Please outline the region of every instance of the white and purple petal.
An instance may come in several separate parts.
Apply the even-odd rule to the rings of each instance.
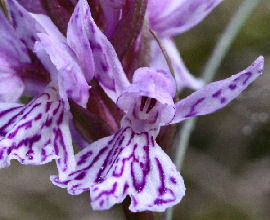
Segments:
[[[64,99],[67,104],[68,97],[73,99],[76,103],[84,107],[85,107],[89,97],[89,86],[86,80],[82,70],[78,63],[76,58],[72,51],[65,41],[58,41],[51,35],[40,33],[38,36],[40,40],[36,42],[35,47],[35,51],[42,60],[43,58],[43,62],[46,63],[50,70],[51,75],[51,79],[58,82],[59,90],[60,97]]]
[[[222,2],[222,0],[177,0],[179,1],[171,0],[150,0],[148,4],[148,9],[150,24],[151,28],[157,32],[161,36],[171,36],[182,33],[188,30],[203,20],[218,4]]]
[[[95,64],[95,77],[104,90],[111,99],[116,102],[117,98],[125,88],[129,87],[129,82],[123,70],[122,66],[112,45],[107,38],[97,26],[94,21],[91,15],[90,9],[86,0],[80,0],[77,5],[74,11],[74,18],[79,17],[79,13],[83,15],[85,20],[84,27],[88,29],[84,31],[86,34],[91,47]],[[83,57],[79,59],[84,59]]]
[[[198,89],[202,87],[203,83],[201,79],[197,79],[193,76],[190,73],[186,67],[175,44],[173,40],[169,38],[161,38],[160,40],[170,59],[171,60],[173,69],[174,69],[176,85],[177,85],[177,90],[179,91],[184,87],[186,87],[194,89]],[[157,43],[153,39],[151,42],[151,59],[150,66],[158,69],[162,69],[170,74],[170,70],[161,49],[160,48]]]
[[[90,30],[91,26],[89,26],[87,22],[89,14],[88,7],[87,8],[85,3],[80,8],[78,4],[73,13],[70,19],[68,24],[67,35],[67,40],[68,44],[72,49],[75,53],[78,59],[78,61],[83,70],[85,77],[88,82],[94,77],[95,70],[95,66],[92,51],[88,37]]]
[[[114,204],[121,203],[128,194],[131,198],[130,210],[134,212],[149,210],[152,211],[163,211],[167,208],[176,204],[181,200],[185,193],[185,188],[183,180],[176,168],[170,159],[156,143],[154,139],[157,133],[151,134],[147,132],[139,133],[134,133],[130,127],[125,127],[112,136],[100,140],[92,144],[83,150],[76,156],[77,168],[66,181],[59,181],[57,177],[52,177],[52,181],[59,186],[68,188],[69,193],[73,194],[77,194],[90,189],[91,203],[94,210],[105,210],[111,208]]]
[[[68,173],[72,172],[75,166],[71,136],[68,127],[68,117],[69,117],[65,111],[63,101],[59,98],[57,89],[49,86],[44,93],[27,104],[23,106],[23,105],[4,103],[0,103],[0,116],[1,120],[0,129],[0,166],[1,168],[9,166],[11,159],[17,159],[20,163],[30,165],[37,165],[44,164],[56,159],[60,178],[64,178]]]
[[[10,24],[7,19],[2,12],[1,10],[0,13],[0,71],[2,72],[6,72],[22,63],[28,63],[31,61],[29,57],[25,46],[20,40],[16,34],[16,33],[14,29]]]
[[[239,73],[228,78],[227,79],[215,82],[209,84],[203,88],[195,92],[186,98],[176,103],[176,113],[175,117],[171,123],[177,123],[187,118],[194,117],[198,115],[204,115],[209,114],[216,111],[220,109],[226,105],[239,95],[243,90],[259,76],[262,74],[264,63],[264,57],[259,57],[254,61],[252,65],[247,68]]]
[[[26,44],[28,48],[32,50],[34,48],[34,44],[38,39],[37,34],[40,33],[46,33],[57,39],[59,41],[64,41],[65,39],[62,35],[58,30],[58,29],[50,19],[48,16],[41,14],[33,14],[29,12],[24,8],[15,0],[7,0],[7,6],[10,18],[17,35],[18,35],[21,40],[22,41]]]

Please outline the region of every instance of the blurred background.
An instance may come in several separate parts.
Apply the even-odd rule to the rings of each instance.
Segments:
[[[184,199],[175,208],[173,219],[196,220],[266,220],[270,219],[270,83],[270,0],[262,0],[260,4],[249,18],[231,47],[216,75],[215,80],[223,79],[237,73],[248,66],[259,55],[265,56],[265,67],[264,74],[257,80],[238,98],[228,106],[212,115],[200,117],[193,133],[181,173],[185,180],[187,190]],[[20,165],[13,160],[10,168],[0,170],[0,220],[14,220],[18,219],[29,220],[43,219],[58,220],[64,219],[68,220],[107,219],[124,219],[121,206],[116,206],[107,212],[92,212],[89,202],[89,194],[85,193],[79,196],[71,196],[67,194],[66,190],[57,188],[50,183],[49,176],[57,172],[54,164],[37,167]],[[226,0],[215,9],[204,21],[190,31],[179,36],[176,40],[182,56],[187,66],[194,75],[199,76],[220,34],[239,5],[241,0]],[[182,94],[188,94],[188,90]],[[156,214],[159,220],[160,214]]]

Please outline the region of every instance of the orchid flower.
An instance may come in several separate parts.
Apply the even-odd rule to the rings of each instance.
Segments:
[[[84,108],[89,98],[89,91],[90,87],[87,82],[90,82],[94,76],[111,99],[116,100],[122,90],[126,88],[129,84],[122,69],[122,67],[112,46],[104,35],[95,24],[91,16],[89,6],[85,0],[79,1],[68,24],[67,37],[65,37],[59,32],[57,28],[46,15],[33,14],[28,12],[14,0],[7,0],[8,8],[12,22],[16,28],[16,33],[25,44],[36,53],[40,60],[50,73],[51,82],[47,87],[43,93],[24,106],[12,103],[2,104],[1,119],[2,127],[0,151],[0,167],[7,167],[10,163],[10,159],[15,159],[24,164],[44,164],[56,158],[60,179],[61,179],[75,167],[72,143],[68,125],[70,117],[68,98],[71,98],[75,102]]]
[[[149,17],[150,28],[156,32],[159,37],[162,44],[168,55],[171,60],[175,73],[175,78],[178,90],[180,90],[183,86],[188,88],[197,89],[203,86],[203,82],[199,79],[194,78],[189,72],[181,58],[180,54],[172,38],[174,36],[187,31],[205,18],[222,0],[161,0],[163,1],[155,0],[148,0],[148,9],[147,9]],[[152,40],[151,45],[151,61],[150,66],[164,69],[165,71],[169,71],[169,69],[163,54],[157,43]]]
[[[178,203],[185,194],[185,188],[183,180],[175,166],[170,159],[158,145],[155,140],[158,134],[160,126],[177,123],[191,117],[209,114],[222,108],[235,98],[252,82],[263,72],[264,58],[260,56],[253,64],[241,72],[226,79],[211,83],[175,104],[173,100],[176,90],[175,82],[172,76],[161,70],[146,67],[138,69],[134,74],[132,83],[118,98],[116,103],[126,114],[122,121],[121,128],[113,135],[96,141],[85,148],[76,155],[76,170],[68,175],[66,179],[62,180],[57,176],[50,177],[54,184],[67,189],[70,194],[77,195],[90,189],[91,204],[94,210],[103,210],[108,209],[117,203],[121,203],[128,194],[131,198],[130,210],[134,212],[149,210],[150,211],[162,211]]]

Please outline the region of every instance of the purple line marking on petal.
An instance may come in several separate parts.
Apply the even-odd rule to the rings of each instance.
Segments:
[[[87,175],[85,174],[87,173],[83,172],[81,173],[74,178],[76,180],[81,180]]]
[[[3,147],[3,148],[0,149],[0,160],[2,160],[4,156],[4,151],[7,149]]]
[[[159,173],[160,182],[161,184],[159,188],[158,187],[159,195],[164,195],[162,194],[166,193],[165,183],[164,172],[164,171],[160,162],[158,159],[159,158],[155,158],[157,165]]]
[[[235,84],[230,84],[229,87],[230,90],[233,90],[237,88],[237,85]]]
[[[25,130],[32,127],[32,120],[29,120],[29,121],[22,124],[17,127],[16,130],[10,133],[9,134],[7,138],[9,139],[13,139],[17,134],[20,129],[25,127]]]
[[[145,152],[146,155],[145,160],[146,160],[144,164],[141,166],[142,174],[142,180],[140,181],[137,180],[135,174],[134,167],[135,163],[138,164],[139,162],[139,160],[135,157],[135,153],[136,149],[138,146],[136,143],[133,148],[132,158],[133,158],[132,162],[131,163],[131,171],[132,183],[136,191],[139,193],[143,190],[146,183],[146,176],[149,174],[150,170],[150,162],[149,149],[149,145],[145,145],[143,148]],[[148,137],[148,133],[145,133],[146,137]]]
[[[103,206],[104,202],[104,200],[101,200],[99,204],[101,208]]]
[[[226,102],[226,98],[224,97],[223,96],[220,100],[221,104],[224,104]]]
[[[64,152],[64,157],[63,155],[64,160],[63,163],[64,161],[64,166],[63,171],[66,172],[68,167],[67,160],[68,162],[68,154],[66,146],[64,142],[62,131],[59,129],[58,128],[58,132],[60,140],[60,144]]]
[[[36,108],[40,106],[41,106],[42,103],[37,103],[33,106],[32,107],[27,113],[23,115],[22,119],[26,119],[31,112]]]
[[[213,93],[212,97],[214,98],[218,98],[221,94],[222,93],[222,89],[219,90],[214,93]]]
[[[52,102],[47,102],[46,105],[46,112],[48,112],[50,110]]]
[[[134,196],[131,195],[132,202],[135,204],[132,206],[136,207],[138,204],[138,203]]]
[[[44,162],[47,158],[45,149],[42,148],[41,153],[41,161]]]
[[[115,142],[111,148],[112,149],[108,152],[107,156],[104,161],[96,177],[95,181],[96,183],[100,183],[104,180],[102,176],[103,172],[104,172],[109,165],[110,165],[109,160],[112,158],[113,154],[116,155],[120,149],[119,148],[120,146],[123,142],[123,136],[122,136],[126,129],[124,129],[120,134],[119,136],[114,136],[114,138]],[[116,156],[111,164],[110,168],[112,167],[114,163],[117,158],[117,156]],[[115,149],[116,153],[113,153]],[[105,175],[107,174],[103,175],[103,176],[107,176]],[[110,170],[109,168],[108,172]]]
[[[174,177],[170,177],[170,179],[171,183],[176,184],[177,184],[176,179]]]
[[[85,163],[88,158],[94,153],[90,150],[91,151],[89,151],[84,154],[80,156],[80,158],[77,163],[77,166],[81,166],[80,165]]]
[[[186,117],[191,117],[196,115],[197,113],[195,110],[196,106],[198,105],[206,99],[203,97],[201,98],[200,98],[191,106],[190,111],[185,117],[188,118]]]
[[[116,190],[117,186],[117,182],[116,181],[113,185],[112,189],[110,190],[105,190],[101,191],[101,193],[93,200],[95,201],[102,197],[103,195],[107,195],[108,196],[114,194],[114,193]]]
[[[243,83],[243,85],[245,85],[252,75],[252,73],[251,72],[247,72],[246,74],[247,76]]]
[[[126,181],[123,189],[123,193],[122,193],[124,196],[129,187],[129,185]]]
[[[40,113],[33,119],[36,121],[40,120],[42,118],[42,114]]]
[[[169,203],[175,201],[176,198],[174,193],[171,189],[167,188],[166,188],[165,184],[164,171],[160,162],[158,159],[159,158],[155,158],[159,172],[159,175],[161,184],[159,188],[158,187],[159,196],[161,196],[167,193],[171,194],[173,198],[171,199],[167,199],[165,200],[158,197],[158,198],[154,200],[154,204],[157,205],[161,205],[167,203]],[[172,177],[170,178],[171,182],[173,179],[171,179]],[[175,179],[174,180],[175,182]]]
[[[135,135],[135,134],[136,133],[132,132],[131,136],[127,144],[128,147],[131,143],[131,142],[133,139]]]
[[[98,161],[100,156],[105,153],[108,149],[108,146],[103,147],[101,150],[100,149],[98,153],[87,167],[84,168],[73,172],[70,174],[70,176],[75,174],[77,173],[81,173],[79,172],[85,171],[89,169]]]
[[[53,115],[56,115],[58,112],[61,105],[61,103],[59,101],[57,108],[53,110]]]
[[[0,117],[2,117],[7,114],[13,111],[23,107],[24,106],[17,106],[19,107],[15,107],[1,111],[0,113]]]
[[[154,148],[155,144],[154,138],[155,137],[151,136],[151,143]]]
[[[65,110],[62,110],[60,115],[57,121],[57,124],[58,126],[63,123],[64,111]]]

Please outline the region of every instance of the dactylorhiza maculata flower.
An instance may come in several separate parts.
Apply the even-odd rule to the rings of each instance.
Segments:
[[[183,180],[173,163],[156,142],[160,127],[179,122],[187,118],[211,113],[223,107],[236,97],[253,81],[263,72],[263,58],[259,57],[252,65],[245,70],[227,79],[212,83],[174,104],[173,100],[176,90],[176,82],[168,72],[162,68],[146,67],[140,68],[135,71],[132,84],[128,81],[121,64],[112,45],[95,23],[86,0],[79,0],[68,23],[66,37],[62,35],[52,21],[47,16],[34,14],[28,12],[14,0],[6,0],[13,29],[1,14],[0,29],[12,34],[11,39],[7,38],[0,47],[0,65],[6,68],[0,74],[11,73],[21,81],[18,68],[14,69],[14,64],[19,66],[25,63],[32,64],[26,52],[26,48],[33,51],[50,74],[50,81],[42,92],[25,105],[21,105],[17,103],[0,103],[0,168],[9,166],[11,159],[16,159],[23,164],[29,164],[38,165],[50,162],[55,158],[58,168],[58,175],[51,177],[52,182],[61,187],[68,188],[68,193],[76,195],[90,189],[92,207],[97,210],[107,209],[120,202],[129,194],[131,198],[130,210],[135,212],[147,210],[156,211],[163,211],[179,202],[185,194],[185,188]],[[84,108],[89,100],[89,90],[95,89],[88,85],[94,77],[108,96],[124,113],[120,128],[115,134],[95,141],[75,155],[73,151],[72,140],[68,124],[72,117],[69,103],[73,102]],[[202,16],[192,20],[185,30],[199,22],[219,1],[206,1],[207,3],[198,12],[203,11]],[[12,45],[17,49],[22,56],[16,55]],[[8,59],[10,53],[14,58]]]
[[[253,64],[243,71],[225,80],[214,82],[195,92],[186,98],[174,104],[173,99],[175,95],[176,87],[175,81],[170,75],[163,71],[145,67],[139,69],[134,73],[133,82],[118,98],[116,103],[126,114],[122,121],[120,130],[113,135],[99,140],[91,144],[76,155],[76,171],[70,173],[67,179],[61,182],[56,175],[51,178],[54,184],[64,188],[68,188],[68,192],[73,195],[79,194],[86,190],[90,190],[91,202],[93,209],[98,210],[108,209],[117,203],[121,203],[128,194],[131,198],[130,210],[134,212],[149,210],[152,211],[163,211],[167,208],[176,204],[181,200],[185,193],[185,188],[183,180],[175,166],[170,159],[158,145],[155,140],[158,134],[160,126],[176,123],[191,117],[209,114],[218,110],[226,105],[237,96],[254,80],[262,73],[263,67],[263,57],[259,57]]]
[[[24,106],[16,103],[1,103],[1,124],[0,167],[8,167],[11,159],[16,159],[23,164],[32,164],[37,165],[49,162],[53,159],[56,159],[60,176],[62,177],[75,168],[73,149],[68,124],[70,118],[68,98],[80,105],[85,107],[89,97],[89,87],[88,83],[94,76],[107,93],[112,100],[116,100],[122,90],[126,88],[129,84],[123,72],[122,67],[112,46],[93,21],[88,5],[84,0],[80,0],[70,20],[66,38],[61,34],[47,16],[34,14],[29,13],[14,0],[8,0],[7,4],[11,20],[16,31],[17,37],[13,39],[14,43],[18,43],[25,42],[29,49],[33,49],[43,64],[50,73],[51,82],[48,85],[43,93]],[[8,64],[12,65],[11,60],[6,59]],[[6,22],[3,15],[1,17],[4,23]]]

